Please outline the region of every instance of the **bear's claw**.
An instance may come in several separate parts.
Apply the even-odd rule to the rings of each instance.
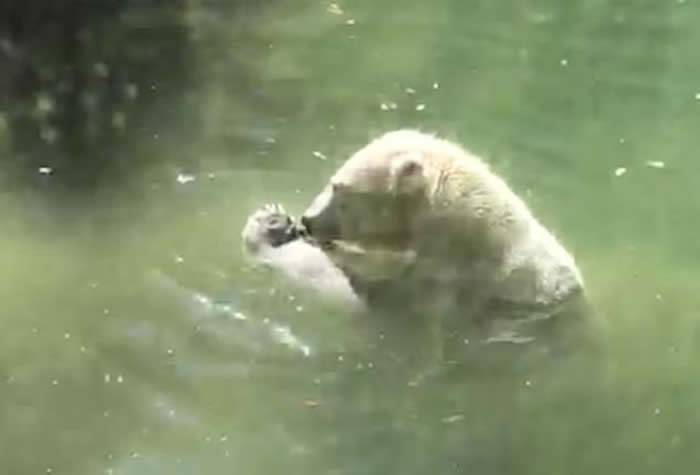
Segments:
[[[299,237],[301,233],[292,216],[289,215],[281,204],[275,203],[266,203],[255,211],[250,217],[243,233],[243,237],[249,248],[256,248],[260,246],[266,246],[277,247],[293,240]]]

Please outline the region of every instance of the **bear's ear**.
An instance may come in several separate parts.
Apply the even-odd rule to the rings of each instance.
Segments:
[[[407,153],[395,158],[392,164],[391,171],[391,187],[394,193],[413,193],[418,191],[424,187],[423,167],[420,154],[418,153]]]

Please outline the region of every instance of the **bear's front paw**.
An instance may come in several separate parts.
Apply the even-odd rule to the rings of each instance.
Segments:
[[[242,233],[242,238],[244,243],[248,249],[254,252],[258,250],[263,246],[277,247],[285,244],[299,237],[300,231],[293,219],[280,204],[270,203],[263,206],[251,214],[247,221]]]

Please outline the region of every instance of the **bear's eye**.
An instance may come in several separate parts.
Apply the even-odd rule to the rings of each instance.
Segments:
[[[348,190],[348,186],[342,183],[338,182],[334,183],[333,182],[331,186],[334,194],[345,194]]]

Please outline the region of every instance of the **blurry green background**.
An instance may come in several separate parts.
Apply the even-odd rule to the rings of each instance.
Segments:
[[[510,0],[202,1],[7,1],[0,6],[0,261],[0,466],[6,474],[426,474],[647,474],[692,472],[700,460],[700,274],[697,257],[700,203],[697,148],[700,125],[700,6],[692,0]],[[342,160],[377,134],[397,127],[418,127],[459,141],[488,160],[578,258],[610,345],[600,365],[572,359],[535,367],[513,360],[509,371],[491,371],[485,366],[414,382],[414,339],[407,338],[386,351],[368,344],[349,314],[294,291],[271,275],[251,269],[241,254],[239,234],[248,213],[264,202],[281,201],[298,214]]]

